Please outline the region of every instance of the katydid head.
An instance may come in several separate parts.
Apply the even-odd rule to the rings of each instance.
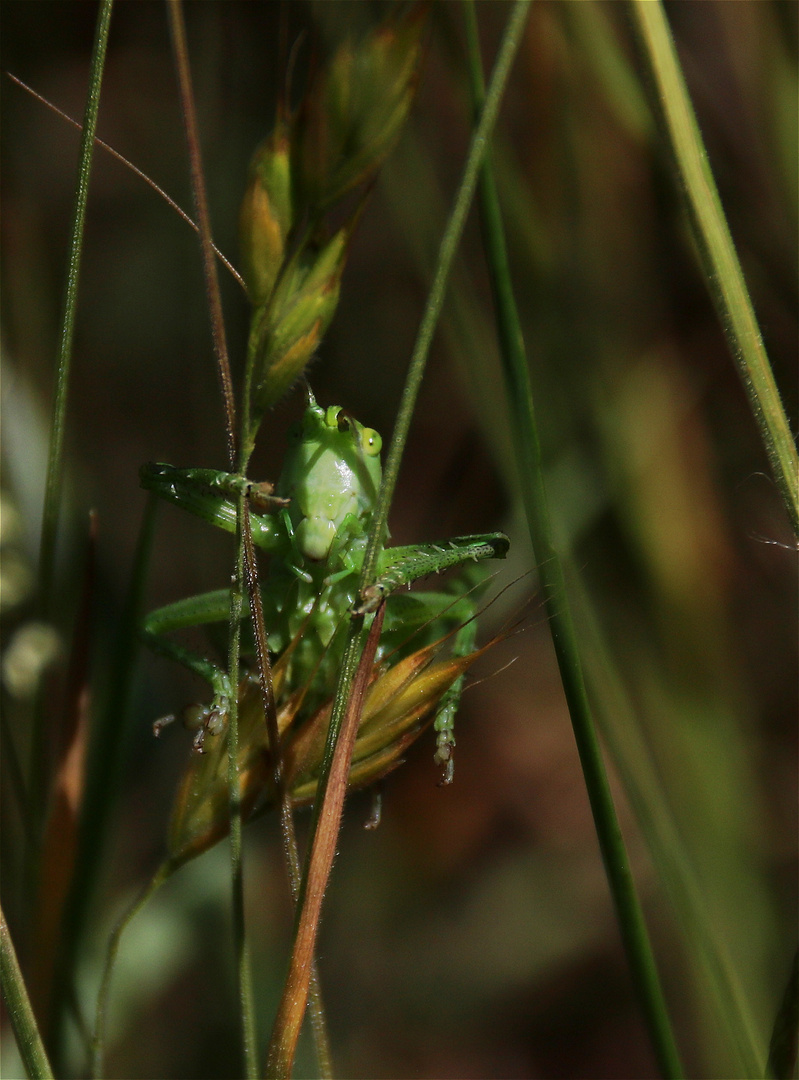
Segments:
[[[366,524],[375,506],[381,480],[380,452],[383,441],[377,432],[362,425],[338,405],[324,409],[311,400],[300,421],[289,432],[289,446],[277,493],[291,500],[289,510],[298,547],[305,557],[314,561],[326,560],[338,531],[347,518]]]

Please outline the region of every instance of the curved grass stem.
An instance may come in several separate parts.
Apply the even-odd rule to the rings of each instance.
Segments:
[[[29,999],[5,917],[0,908],[0,983],[2,994],[27,1075],[35,1079],[54,1077]]]
[[[39,568],[40,600],[43,613],[47,614],[51,608],[54,574],[55,549],[61,493],[63,489],[63,451],[67,400],[84,230],[95,135],[113,0],[103,0],[99,10],[91,61],[89,82],[79,154],[78,176],[68,257],[64,305],[61,327],[42,526]]]
[[[494,126],[510,70],[520,42],[530,0],[516,0],[507,24],[478,123],[474,129],[464,170],[441,242],[435,271],[411,360],[383,472],[382,482],[361,576],[361,591],[374,580],[380,551],[384,542],[388,515],[412,418],[433,338],[443,303],[452,262],[460,241],[467,213],[471,205],[487,146],[487,141]]]
[[[375,580],[378,559],[385,537],[388,514],[413,413],[442,304],[449,274],[473,197],[488,138],[495,122],[509,73],[520,42],[530,0],[516,0],[507,23],[479,123],[473,134],[463,174],[442,239],[433,280],[412,356],[385,466],[377,506],[370,532],[359,583],[360,593]],[[291,1073],[294,1052],[305,1005],[300,976],[302,963],[307,961],[307,938],[315,939],[322,898],[330,868],[315,881],[313,891],[307,886],[314,867],[313,855],[317,834],[330,820],[329,800],[330,778],[340,736],[348,712],[366,638],[358,618],[351,623],[339,675],[311,823],[308,858],[305,864],[295,925],[295,941],[282,1004],[273,1028],[268,1059],[268,1076],[287,1076]],[[305,915],[313,906],[314,916],[309,924]],[[302,940],[298,931],[310,928]],[[337,832],[340,814],[336,819]]]
[[[64,471],[64,447],[67,405],[85,221],[96,127],[113,0],[103,0],[99,8],[90,63],[89,82],[79,154],[77,182],[67,263],[67,270],[56,373],[39,553],[39,608],[42,619],[48,620],[54,611],[56,550]],[[40,697],[36,705],[30,742],[28,778],[28,805],[29,813],[25,862],[25,886],[32,903],[38,888],[38,866],[51,780],[48,765],[50,755],[47,743],[47,718],[44,700]]]
[[[682,1071],[653,955],[614,806],[586,689],[561,561],[553,540],[532,392],[522,334],[511,283],[503,229],[490,154],[486,155],[480,179],[479,201],[488,266],[492,284],[507,396],[512,421],[514,442],[519,452],[521,484],[531,539],[537,560],[557,659],[602,854],[622,937],[661,1073],[665,1077],[680,1077]],[[471,93],[475,115],[483,115],[483,79],[473,4],[465,4],[469,45]]]
[[[198,236],[201,230],[197,224],[168,193],[141,169],[101,138],[95,137],[94,144],[115,159],[129,171],[139,178],[179,216]],[[8,78],[32,97],[81,133],[83,126],[48,99],[12,73],[6,72]],[[212,244],[214,254],[245,293],[246,287],[243,278],[222,251]]]
[[[235,470],[237,463],[236,436],[236,411],[223,317],[220,291],[212,239],[182,7],[180,0],[170,0],[168,7],[169,21],[191,168],[193,192],[200,235],[206,291],[225,413],[225,421],[230,468]],[[232,693],[227,732],[233,936],[242,1032],[242,1052],[246,1077],[250,1080],[258,1076],[257,1048],[251,971],[245,921],[242,852],[242,822],[239,766],[237,693]],[[228,673],[231,687],[237,688],[239,680],[240,623],[243,604],[245,495],[240,494],[237,508],[236,563],[231,595],[228,659]]]
[[[170,875],[175,867],[167,860],[158,869],[151,879],[118,921],[109,940],[97,1002],[94,1034],[92,1041],[91,1076],[96,1080],[104,1075],[104,1067],[106,1020],[111,980],[121,938],[128,925]]]
[[[260,588],[258,584],[257,563],[248,509],[245,504],[244,524],[244,545],[245,567],[259,674],[259,681],[273,767],[273,774],[284,853],[292,899],[297,905],[301,879],[301,868],[290,794],[286,787],[267,639]],[[309,991],[309,1017],[313,1034],[319,1075],[325,1080],[332,1076],[332,1060],[326,1018],[317,966],[315,960],[311,964]]]
[[[664,11],[660,0],[632,0],[632,12],[643,55],[656,89],[656,104],[671,146],[705,276],[742,381],[776,481],[796,536],[799,540],[799,459],[764,345],[685,82]]]

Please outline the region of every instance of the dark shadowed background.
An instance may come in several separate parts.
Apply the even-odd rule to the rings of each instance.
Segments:
[[[714,932],[728,954],[763,1052],[796,941],[796,558],[785,513],[695,256],[675,186],[639,81],[625,5],[543,2],[535,4],[497,128],[496,159],[514,277],[532,371],[557,534],[571,566],[574,603],[592,694],[608,741],[615,793],[689,1076],[731,1076],[734,1058],[692,945],[650,853],[653,826],[632,809],[619,776],[631,773],[658,815],[676,827]],[[389,526],[399,544],[503,527],[514,545],[496,584],[515,583],[486,615],[484,637],[518,614],[521,630],[486,656],[463,702],[453,788],[439,789],[429,735],[385,785],[382,828],[364,833],[368,797],[350,800],[322,925],[319,954],[337,1075],[371,1077],[644,1077],[656,1072],[620,945],[545,618],[535,593],[534,561],[515,496],[514,457],[500,387],[491,301],[476,218],[469,224],[416,416]],[[65,641],[73,630],[89,509],[98,512],[98,571],[92,638],[95,697],[109,692],[105,673],[144,506],[137,470],[144,461],[225,467],[224,432],[196,237],[150,188],[98,149],[93,166],[68,417],[69,468],[56,608]],[[791,427],[797,419],[797,4],[689,0],[666,8]],[[380,178],[352,245],[338,312],[308,375],[319,401],[340,404],[388,438],[469,132],[460,7],[435,4],[424,74],[408,128]],[[6,649],[29,623],[55,359],[78,145],[76,131],[2,77],[3,637]],[[225,844],[178,873],[124,938],[112,1001],[110,1076],[231,1077],[239,1067]],[[281,86],[280,19],[297,53],[291,83],[297,96],[315,55],[384,15],[382,4],[203,2],[185,6],[215,241],[236,262],[237,215],[251,152],[271,127]],[[189,737],[176,728],[154,743],[149,724],[202,692],[183,672],[143,654],[118,795],[78,991],[90,1017],[103,949],[113,919],[156,866]],[[163,6],[147,0],[117,5],[113,17],[98,132],[190,210],[191,190]],[[6,0],[0,11],[2,65],[74,117],[82,117],[96,5]],[[266,1040],[285,969],[291,919],[274,818],[246,829],[246,879],[261,1037]],[[231,540],[167,506],[160,515],[147,601],[152,607],[229,581]],[[22,835],[20,809],[5,783],[2,877],[11,929],[25,924],[17,887]],[[277,478],[287,426],[303,405],[296,391],[268,416],[252,468],[259,478]],[[230,356],[240,372],[247,332],[247,303],[233,280],[223,281]],[[30,708],[4,667],[3,704],[23,754]],[[485,64],[491,61],[510,6],[478,3]],[[297,1075],[314,1069],[305,1046]]]

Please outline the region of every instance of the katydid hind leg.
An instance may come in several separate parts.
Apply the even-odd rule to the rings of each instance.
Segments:
[[[230,615],[230,593],[228,589],[200,595],[158,609],[147,616],[141,630],[141,638],[153,652],[178,663],[208,683],[213,691],[211,704],[190,706],[182,712],[184,724],[195,732],[194,748],[202,753],[205,734],[218,735],[224,728],[231,700],[231,689],[228,674],[213,662],[165,636],[172,631],[193,626],[222,621]],[[156,737],[171,718],[164,717],[154,722],[153,729]]]
[[[442,590],[411,593],[394,594],[388,602],[387,625],[391,634],[402,634],[405,639],[417,629],[425,636],[425,627],[429,627],[435,641],[448,631],[455,631],[451,656],[459,658],[467,656],[475,650],[477,633],[477,594],[487,580],[483,568],[472,561],[465,543],[462,548],[466,561],[460,562],[460,574]],[[438,707],[433,725],[437,735],[437,745],[434,760],[442,769],[441,785],[451,784],[454,774],[453,752],[455,745],[454,725],[466,676],[461,674],[444,695]],[[469,541],[469,550],[479,550],[479,559],[493,557],[483,553],[488,546],[482,537],[458,539]],[[419,556],[411,554],[408,560],[401,560],[406,565],[419,565]],[[432,545],[422,550],[424,565],[428,565]],[[451,549],[444,549],[445,559],[451,558]],[[502,547],[498,544],[499,552],[504,555]]]
[[[509,544],[508,538],[502,532],[453,538],[443,542],[406,547],[384,549],[381,558],[381,568],[376,580],[364,590],[356,614],[365,614],[376,609],[379,603],[394,592],[425,577],[459,567],[472,565],[490,558],[505,558]]]
[[[453,751],[456,743],[454,732],[454,724],[464,686],[465,675],[461,674],[456,680],[443,697],[439,705],[433,724],[437,736],[434,760],[443,769],[440,785],[452,784],[454,773]],[[472,618],[460,628],[455,637],[453,648],[453,656],[462,657],[469,655],[475,649],[477,626],[476,619]]]

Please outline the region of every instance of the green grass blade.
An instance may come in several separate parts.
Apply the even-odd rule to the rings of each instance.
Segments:
[[[553,640],[601,850],[625,948],[662,1076],[681,1077],[682,1070],[654,959],[618,821],[588,699],[561,561],[553,540],[533,399],[522,333],[512,288],[491,157],[487,154],[480,181],[479,198],[485,244],[497,316],[497,324],[514,437],[519,456],[522,489],[532,544],[537,558]],[[479,114],[483,104],[483,82],[474,6],[466,3],[471,85],[475,114]]]
[[[66,417],[81,261],[94,142],[113,0],[103,0],[98,12],[89,71],[89,81],[79,153],[77,180],[67,263],[67,269],[56,372],[39,556],[39,609],[43,619],[50,618],[54,608],[56,546],[64,471],[64,449]],[[48,749],[46,743],[46,710],[41,699],[37,704],[30,743],[28,849],[26,874],[29,893],[33,899],[38,888],[38,869],[39,849],[48,801]]]
[[[424,373],[427,358],[442,305],[449,274],[475,190],[489,135],[494,125],[512,64],[519,46],[530,0],[516,0],[507,24],[486,97],[486,104],[472,138],[463,174],[441,242],[434,276],[414,349],[384,470],[381,488],[362,568],[360,583],[361,591],[374,580],[380,551],[384,540],[388,513],[416,400]],[[308,848],[312,852],[316,832],[323,814],[333,757],[357,670],[365,636],[360,618],[351,621],[348,639],[342,659],[312,819]],[[294,1033],[278,1030],[277,1025],[272,1033],[270,1060],[275,1076],[285,1069],[286,1057],[281,1048],[296,1042]],[[299,926],[306,900],[309,862],[306,858],[298,901],[295,929]]]
[[[662,882],[702,980],[713,1015],[713,1021],[734,1058],[740,1076],[762,1076],[762,1049],[758,1048],[757,1026],[730,954],[730,945],[710,915],[702,887],[671,811],[661,775],[610,650],[606,647],[599,618],[585,590],[580,589],[576,598],[589,683],[596,688],[598,701],[597,718],[602,734]]]
[[[530,0],[517,0],[507,26],[489,87],[480,121],[474,132],[462,178],[440,246],[434,277],[414,349],[384,470],[380,493],[362,569],[360,585],[361,591],[374,580],[389,511],[415,403],[424,373],[427,357],[442,306],[449,273],[476,186],[489,134],[493,127],[509,72],[519,44]],[[342,713],[350,690],[339,683],[320,785],[322,795],[336,736],[335,732],[337,713]],[[350,636],[354,640],[358,632],[354,630]]]
[[[486,151],[487,141],[494,126],[510,70],[520,42],[530,0],[517,0],[508,22],[478,123],[475,128],[462,178],[441,243],[433,280],[411,360],[383,473],[383,478],[368,547],[364,559],[361,581],[361,589],[374,580],[379,552],[384,540],[388,514],[415,405],[434,333],[438,322],[453,259],[459,243],[466,217],[471,204]]]
[[[71,992],[77,959],[87,924],[89,910],[104,852],[106,834],[118,787],[133,686],[134,665],[139,645],[139,629],[143,605],[144,588],[154,532],[156,501],[153,496],[148,502],[138,542],[127,596],[120,620],[120,627],[102,711],[92,727],[78,827],[77,848],[71,883],[63,909],[50,1012],[54,1046],[53,1056],[58,1062],[64,1042],[65,1015]]]
[[[237,467],[236,441],[236,410],[222,309],[221,298],[204,176],[182,5],[180,0],[169,0],[167,8],[171,36],[191,172],[192,185],[201,249],[205,284],[220,385],[225,413],[225,424],[230,469]],[[241,467],[243,473],[246,468],[246,461]]]
[[[104,1064],[107,1008],[110,994],[111,981],[122,935],[129,924],[169,876],[174,868],[171,862],[167,861],[161,865],[131,905],[123,914],[115,926],[109,941],[96,1005],[95,1026],[92,1039],[90,1075],[98,1080],[103,1076]]]
[[[39,610],[42,618],[48,621],[54,608],[54,589],[57,533],[64,472],[64,446],[66,413],[87,200],[100,95],[113,0],[104,0],[99,9],[90,64],[89,83],[79,155],[77,184],[72,222],[54,394],[39,556]],[[26,886],[31,898],[35,896],[38,886],[39,847],[47,808],[49,783],[46,727],[47,719],[44,701],[39,699],[35,712],[29,750],[29,819]]]
[[[633,0],[632,10],[643,53],[657,91],[657,102],[675,159],[708,284],[712,292],[730,348],[739,370],[775,479],[783,498],[795,535],[799,538],[799,460],[732,240],[662,5],[658,0]]]
[[[378,506],[374,516],[361,576],[361,590],[374,580],[379,552],[385,532],[385,526],[415,403],[442,303],[448,276],[475,188],[488,137],[495,121],[507,77],[520,40],[529,0],[517,0],[506,31],[486,98],[486,104],[474,134],[460,186],[441,243],[433,281],[414,349],[384,470]],[[343,713],[343,705],[339,708],[339,697],[345,705],[349,690],[339,684],[331,722],[331,729],[320,781],[320,803],[323,796],[325,777],[334,745],[337,712]],[[347,666],[343,660],[342,671]]]
[[[42,525],[40,556],[40,603],[45,617],[51,609],[54,574],[55,550],[61,492],[63,485],[63,452],[66,411],[82,248],[88,192],[101,87],[113,0],[103,0],[99,11],[91,60],[89,85],[79,154],[78,177],[68,258],[67,280],[61,329]]]
[[[233,935],[233,944],[237,976],[237,992],[239,1001],[244,1069],[248,1080],[254,1080],[259,1075],[251,964],[244,909],[242,816],[239,769],[238,698],[234,688],[238,687],[240,671],[241,621],[244,604],[244,545],[242,529],[245,510],[245,495],[240,494],[237,507],[236,560],[234,576],[231,587],[228,658],[228,674],[233,688],[228,715],[228,780],[230,815],[230,839]]]
[[[54,1077],[35,1019],[4,914],[0,908],[0,977],[3,997],[28,1076],[32,1078]]]

